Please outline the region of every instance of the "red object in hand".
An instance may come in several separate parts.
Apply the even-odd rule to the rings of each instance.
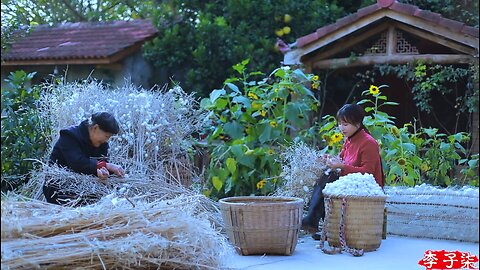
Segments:
[[[97,163],[97,167],[96,167],[97,169],[106,168],[106,163],[107,165],[106,161],[98,161]]]

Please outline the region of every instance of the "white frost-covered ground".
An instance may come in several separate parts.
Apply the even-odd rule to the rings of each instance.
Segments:
[[[381,246],[376,251],[370,252],[366,252],[362,257],[355,257],[347,253],[331,255],[324,254],[318,247],[319,241],[315,241],[309,235],[300,237],[294,253],[290,256],[257,255],[251,256],[243,256],[235,254],[226,259],[225,269],[238,269],[259,270],[263,269],[282,270],[323,270],[342,270],[346,269],[365,270],[407,270],[424,269],[426,268],[417,264],[423,257],[425,250],[439,250],[469,252],[479,257],[479,244],[475,243],[441,240],[410,238],[395,236],[387,236],[387,239],[382,241]]]

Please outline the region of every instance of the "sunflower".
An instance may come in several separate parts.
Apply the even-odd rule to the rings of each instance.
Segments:
[[[334,144],[339,142],[343,139],[343,135],[340,133],[335,133],[331,138],[332,143]]]
[[[400,131],[399,130],[396,126],[392,126],[390,129],[390,131],[394,136],[398,136],[400,135]]]
[[[270,126],[274,127],[273,128],[277,127],[277,122],[275,121],[270,121]]]
[[[318,81],[319,80],[319,76],[317,75],[315,75],[312,77],[312,81]]]
[[[370,94],[374,95],[379,93],[379,87],[374,85],[370,85],[370,86],[369,90]]]
[[[426,172],[430,170],[430,166],[426,163],[422,163],[421,167],[419,168],[424,172]]]
[[[258,189],[262,189],[265,185],[267,181],[265,180],[267,179],[262,179],[261,181],[257,182],[256,186],[257,188]]]
[[[401,159],[397,159],[399,160],[397,161],[400,166],[404,166],[406,164],[406,160],[403,158],[399,158]]]
[[[249,92],[248,95],[249,98],[256,100],[260,99],[259,98],[255,93],[251,92]]]

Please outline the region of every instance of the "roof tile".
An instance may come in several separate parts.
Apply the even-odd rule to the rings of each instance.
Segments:
[[[358,19],[359,16],[355,13],[354,13],[342,18],[341,18],[336,21],[336,24],[339,26],[344,26],[354,22]]]
[[[457,21],[445,18],[443,18],[437,23],[440,25],[448,28],[454,31],[456,31],[460,32],[465,24],[462,22]]]
[[[441,15],[440,14],[425,10],[417,9],[417,10],[414,14],[414,16],[419,17],[426,20],[436,24],[441,19]]]
[[[50,60],[69,59],[102,58],[106,58],[132,46],[136,45],[146,40],[154,37],[157,31],[151,22],[147,20],[136,20],[134,21],[90,22],[68,23],[51,26],[42,25],[35,28],[27,36],[17,39],[4,57],[5,61],[39,60],[46,59]]]
[[[470,26],[464,25],[461,31],[461,32],[471,36],[477,37],[478,39],[479,35],[479,28],[472,27]]]
[[[397,11],[404,14],[413,15],[416,13],[419,8],[416,6],[408,4],[400,3],[395,1],[389,8],[389,9]]]
[[[312,33],[307,35],[299,38],[297,40],[297,47],[302,47],[307,44],[308,44],[318,39],[317,31]]]
[[[378,4],[375,4],[359,9],[356,13],[359,19],[360,18],[364,16],[368,15],[377,10],[381,9],[381,8]]]
[[[333,23],[320,28],[316,31],[318,37],[321,37],[327,34],[328,33],[332,32],[339,28],[337,24],[335,23]]]

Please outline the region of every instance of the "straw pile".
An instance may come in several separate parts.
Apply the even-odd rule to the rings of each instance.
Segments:
[[[127,83],[124,86],[112,89],[97,81],[86,81],[70,83],[44,85],[38,105],[44,127],[43,131],[49,134],[48,148],[52,149],[58,138],[60,129],[75,125],[88,118],[95,112],[108,111],[116,117],[121,129],[120,133],[109,140],[109,161],[122,166],[128,175],[123,179],[110,177],[107,183],[100,183],[97,178],[73,173],[53,166],[44,166],[32,173],[32,179],[22,193],[35,199],[43,199],[42,186],[47,180],[50,185],[60,187],[61,191],[79,194],[86,203],[93,203],[100,198],[115,191],[128,191],[128,196],[144,195],[151,198],[162,198],[169,193],[163,190],[164,186],[172,184],[167,191],[172,191],[173,186],[180,186],[178,192],[169,195],[179,194],[186,190],[180,187],[190,187],[193,180],[199,178],[188,154],[193,142],[191,135],[199,130],[205,114],[198,109],[197,103],[192,94],[187,94],[179,87],[146,90]],[[71,202],[74,207],[79,202]]]
[[[44,182],[48,180],[48,184],[56,187],[62,192],[78,194],[78,200],[72,201],[67,206],[78,206],[80,202],[88,204],[97,202],[100,198],[113,193],[126,197],[142,196],[145,200],[170,199],[182,194],[187,194],[194,195],[198,193],[174,181],[168,181],[161,175],[156,176],[152,175],[136,174],[138,175],[127,174],[124,178],[110,177],[104,183],[94,176],[75,173],[67,169],[53,165],[48,165],[44,164],[39,170],[32,173],[32,178],[23,188],[22,193],[34,199],[42,200],[44,199],[42,187]],[[212,204],[207,202],[206,205]]]
[[[179,87],[146,90],[127,83],[123,86],[114,89],[107,87],[100,82],[92,81],[45,85],[38,105],[41,117],[45,122],[45,132],[50,135],[48,143],[51,150],[59,136],[59,131],[71,125],[76,125],[88,118],[94,113],[104,111],[112,113],[116,118],[120,126],[120,133],[109,140],[109,161],[122,166],[126,172],[133,174],[162,175],[170,175],[166,168],[173,163],[180,165],[176,167],[191,167],[184,158],[188,156],[187,151],[191,148],[194,141],[191,138],[192,134],[201,130],[202,122],[205,118],[205,112],[199,108],[198,103],[192,94],[188,94]]]
[[[159,269],[219,269],[222,257],[230,252],[227,241],[209,221],[209,212],[199,210],[205,203],[202,195],[185,195],[169,200],[155,200],[148,202],[139,197],[126,199],[108,195],[94,205],[84,207],[72,208],[49,204],[41,201],[28,199],[14,195],[2,201],[1,228],[1,269],[30,269],[34,268],[51,269],[71,269],[75,268],[90,269],[143,269],[148,268]]]
[[[306,205],[308,205],[311,195],[310,189],[314,186],[315,182],[324,174],[330,173],[330,169],[326,166],[327,157],[319,151],[306,145],[304,142],[298,142],[293,144],[285,149],[280,155],[282,166],[282,174],[284,181],[283,185],[278,188],[275,193],[276,196],[297,197],[304,199]]]

